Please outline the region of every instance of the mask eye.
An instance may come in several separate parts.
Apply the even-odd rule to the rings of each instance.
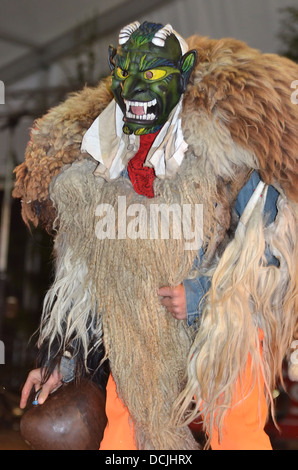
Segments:
[[[117,78],[122,79],[120,80],[124,80],[128,76],[128,72],[124,70],[123,70],[119,67],[117,67],[115,71],[116,73]]]
[[[159,80],[163,78],[167,75],[167,72],[165,70],[159,69],[153,69],[149,70],[148,69],[145,73],[144,71],[144,78],[147,80],[153,81],[155,80]]]

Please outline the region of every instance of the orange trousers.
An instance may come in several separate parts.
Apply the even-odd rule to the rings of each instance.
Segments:
[[[213,433],[211,444],[212,450],[272,450],[269,438],[264,430],[267,414],[267,406],[263,394],[259,402],[259,387],[256,385],[248,397],[244,399],[241,403],[235,404],[225,418],[222,440],[219,443],[219,436],[216,430]],[[106,411],[108,419],[108,423],[100,446],[100,450],[137,450],[134,439],[134,431],[127,408],[126,408],[118,397],[116,389],[116,385],[111,375],[107,387],[107,396]]]
[[[264,383],[256,384],[252,387],[252,381],[251,362],[249,358],[241,386],[239,380],[237,385],[232,407],[225,416],[221,441],[219,443],[219,434],[217,430],[214,430],[211,441],[211,446],[212,450],[273,450],[268,436],[264,430],[267,417],[267,405],[264,393]],[[106,410],[108,422],[99,450],[137,450],[135,445],[133,423],[132,425],[128,411],[117,395],[116,385],[111,375],[110,375],[107,386],[107,393]]]

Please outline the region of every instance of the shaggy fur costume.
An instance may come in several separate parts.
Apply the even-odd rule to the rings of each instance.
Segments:
[[[188,40],[189,48],[198,50],[198,60],[183,99],[182,125],[188,150],[180,172],[171,180],[154,180],[155,198],[152,202],[204,204],[204,262],[200,274],[212,274],[212,282],[198,332],[171,318],[160,305],[156,290],[163,285],[175,285],[193,274],[191,268],[197,252],[184,250],[184,240],[150,240],[146,239],[100,240],[96,238],[96,206],[101,203],[110,203],[117,211],[118,195],[126,196],[128,203],[148,204],[143,197],[135,194],[129,181],[121,178],[110,184],[92,174],[96,163],[80,150],[82,137],[93,121],[111,100],[107,79],[94,89],[86,88],[36,121],[26,153],[26,159],[16,170],[14,197],[23,198],[22,214],[26,223],[43,224],[50,232],[55,228],[56,278],[46,298],[39,343],[46,342],[51,353],[73,347],[75,354],[86,362],[90,353],[90,339],[95,349],[103,342],[120,397],[128,407],[136,429],[136,441],[139,449],[191,449],[197,447],[186,424],[203,412],[205,427],[211,437],[214,423],[220,428],[225,414],[231,403],[236,382],[243,372],[248,355],[252,358],[256,381],[260,368],[264,376],[269,403],[276,378],[281,377],[282,361],[290,347],[297,324],[297,268],[298,138],[297,134],[298,106],[291,102],[291,82],[298,78],[298,65],[276,55],[263,54],[234,39],[212,40],[195,36]],[[264,182],[275,186],[280,193],[277,220],[266,228],[262,219],[263,204],[261,199],[246,219],[240,222],[235,233],[234,201],[253,169],[257,170]],[[280,267],[266,266],[265,247],[279,259]],[[263,359],[257,346],[260,327],[264,332]],[[199,408],[202,399],[205,406]]]

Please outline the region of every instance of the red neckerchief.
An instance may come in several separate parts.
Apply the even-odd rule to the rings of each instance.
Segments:
[[[134,189],[138,194],[146,196],[148,198],[153,198],[154,196],[153,184],[155,177],[155,173],[153,168],[143,166],[151,146],[157,135],[159,131],[158,132],[149,134],[141,135],[140,138],[140,147],[138,151],[134,157],[129,161],[128,166],[128,173]]]

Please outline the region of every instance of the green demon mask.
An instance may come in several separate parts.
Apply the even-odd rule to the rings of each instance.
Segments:
[[[123,132],[127,134],[134,134],[138,135],[156,132],[167,120],[171,111],[177,104],[185,89],[196,61],[196,50],[186,52],[186,44],[182,38],[175,33],[170,25],[164,26],[145,22],[141,25],[137,22],[122,29],[119,36],[119,46],[117,50],[110,45],[109,52],[109,62],[112,73],[112,84],[111,88],[115,98],[124,115],[124,123]]]

